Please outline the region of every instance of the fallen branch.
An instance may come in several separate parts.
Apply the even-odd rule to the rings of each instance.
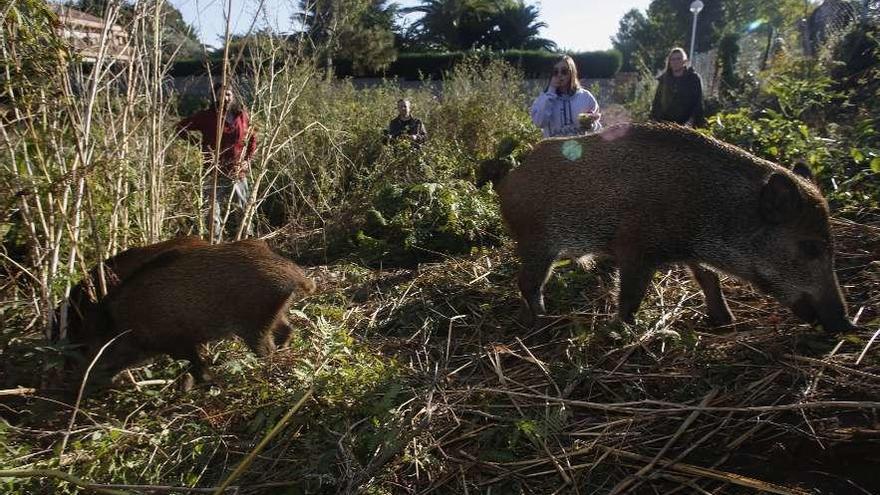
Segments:
[[[875,380],[880,384],[880,375],[878,375],[862,371],[851,368],[831,362],[809,357],[796,355],[787,354],[782,357],[789,359],[820,366],[833,368],[841,372],[850,374],[873,380]]]
[[[98,484],[88,482],[64,472],[50,469],[35,469],[33,470],[0,470],[0,478],[53,478],[62,480],[92,491],[115,495],[131,495],[131,491],[142,493],[147,492],[174,493],[216,493],[217,487],[191,487],[160,485]],[[295,486],[301,483],[301,480],[291,480],[248,485],[246,488],[251,489],[276,488],[280,487]],[[224,491],[236,493],[243,487],[239,486],[229,486]]]
[[[869,341],[859,356],[855,364],[858,365],[860,364],[867,352],[871,346],[875,341],[880,333],[880,327],[875,333],[874,333]]]
[[[36,388],[16,387],[18,388],[0,390],[0,396],[17,396],[30,395],[36,393]]]
[[[699,410],[694,410],[682,424],[676,432],[666,443],[660,451],[655,455],[653,459],[632,476],[627,478],[621,482],[612,490],[611,495],[623,493],[629,489],[633,491],[641,485],[637,480],[643,479],[654,467],[668,450],[681,436],[690,426],[696,419],[700,412]],[[700,406],[704,407],[712,401],[720,391],[716,388],[710,391],[701,401]],[[631,487],[634,482],[637,485]]]
[[[647,400],[634,402],[612,403],[599,403],[566,399],[538,394],[532,394],[492,388],[475,387],[471,391],[502,394],[553,402],[570,406],[626,413],[668,413],[695,411],[712,412],[754,412],[761,413],[778,411],[828,409],[880,409],[880,402],[870,401],[835,401],[807,402],[799,404],[788,404],[773,406],[725,407],[713,407],[691,406],[663,401]],[[637,406],[659,406],[667,409],[659,409],[655,407],[635,407]]]
[[[135,381],[134,384],[139,387],[165,385],[171,384],[173,380],[161,379],[150,379],[152,380]]]
[[[88,379],[92,370],[107,348],[113,344],[118,339],[130,332],[131,329],[124,331],[111,339],[101,347],[87,368],[83,376],[79,389],[77,397],[67,430],[62,440],[61,446],[59,450],[58,457],[62,457],[75,423],[75,420],[78,413]]]
[[[5,478],[53,478],[68,482],[77,486],[100,493],[112,495],[130,495],[130,492],[112,489],[90,483],[72,475],[61,471],[49,469],[43,469],[25,470],[0,470],[0,479]]]
[[[256,456],[268,443],[273,438],[283,429],[293,416],[308,399],[312,396],[314,390],[311,386],[300,399],[278,422],[273,428],[235,469],[213,492],[216,495],[221,495],[231,484],[236,479],[246,471]]]
[[[740,486],[782,495],[809,495],[809,492],[794,488],[789,488],[736,474],[682,463],[675,463],[665,460],[658,460],[657,463],[670,470],[734,484]],[[653,458],[597,444],[597,447],[620,457],[645,462],[651,462]]]

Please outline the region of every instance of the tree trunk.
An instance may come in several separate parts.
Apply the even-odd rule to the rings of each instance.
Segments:
[[[761,65],[761,70],[766,70],[768,67],[769,60],[774,38],[777,30],[774,26],[768,24],[768,34],[767,41]]]

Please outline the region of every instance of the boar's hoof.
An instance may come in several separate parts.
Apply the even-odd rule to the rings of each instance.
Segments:
[[[634,314],[627,314],[625,315],[618,315],[618,320],[622,323],[629,325],[635,325],[635,322],[636,323]]]
[[[191,373],[187,373],[183,375],[181,381],[179,389],[183,392],[189,392],[194,388],[195,384],[195,379]]]
[[[197,373],[195,376],[193,372],[188,372],[181,377],[180,390],[184,392],[189,392],[197,386],[201,386],[210,385],[213,381],[213,377],[206,372]]]
[[[518,323],[524,327],[533,329],[542,328],[550,325],[557,321],[557,318],[543,314],[536,314],[531,311],[524,305],[519,312],[517,319]]]
[[[537,320],[537,315],[534,314],[526,304],[523,304],[520,309],[517,316],[517,321],[525,327],[532,327],[536,324]]]
[[[729,311],[721,312],[712,312],[710,311],[707,316],[707,321],[711,327],[717,327],[726,326],[731,324],[736,320],[733,316]]]

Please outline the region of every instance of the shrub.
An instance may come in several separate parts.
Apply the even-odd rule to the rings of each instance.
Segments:
[[[880,63],[880,26],[866,22],[855,25],[841,40],[834,48],[833,53],[834,59],[843,64],[843,70],[838,70],[835,75],[839,77],[846,77],[876,66]]]
[[[756,115],[752,114],[749,109],[743,108],[733,112],[718,114],[709,121],[708,131],[715,137],[736,145],[764,158],[781,164],[790,165],[798,161],[803,161],[810,165],[814,172],[821,172],[823,165],[829,156],[829,152],[804,123],[772,110],[766,110]]]
[[[464,254],[477,247],[497,244],[502,231],[496,197],[487,189],[477,189],[472,182],[460,179],[439,182],[425,182],[409,184],[387,184],[379,190],[364,218],[364,228],[355,234],[355,242],[360,256],[366,263],[373,263],[381,259],[385,263],[410,263],[438,258],[442,254]]]

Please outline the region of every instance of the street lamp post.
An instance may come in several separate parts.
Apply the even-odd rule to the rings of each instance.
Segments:
[[[694,0],[690,5],[690,10],[693,14],[692,34],[689,55],[692,59],[695,55],[694,51],[695,43],[696,28],[697,22],[697,18],[704,6],[703,2],[699,0]]]

